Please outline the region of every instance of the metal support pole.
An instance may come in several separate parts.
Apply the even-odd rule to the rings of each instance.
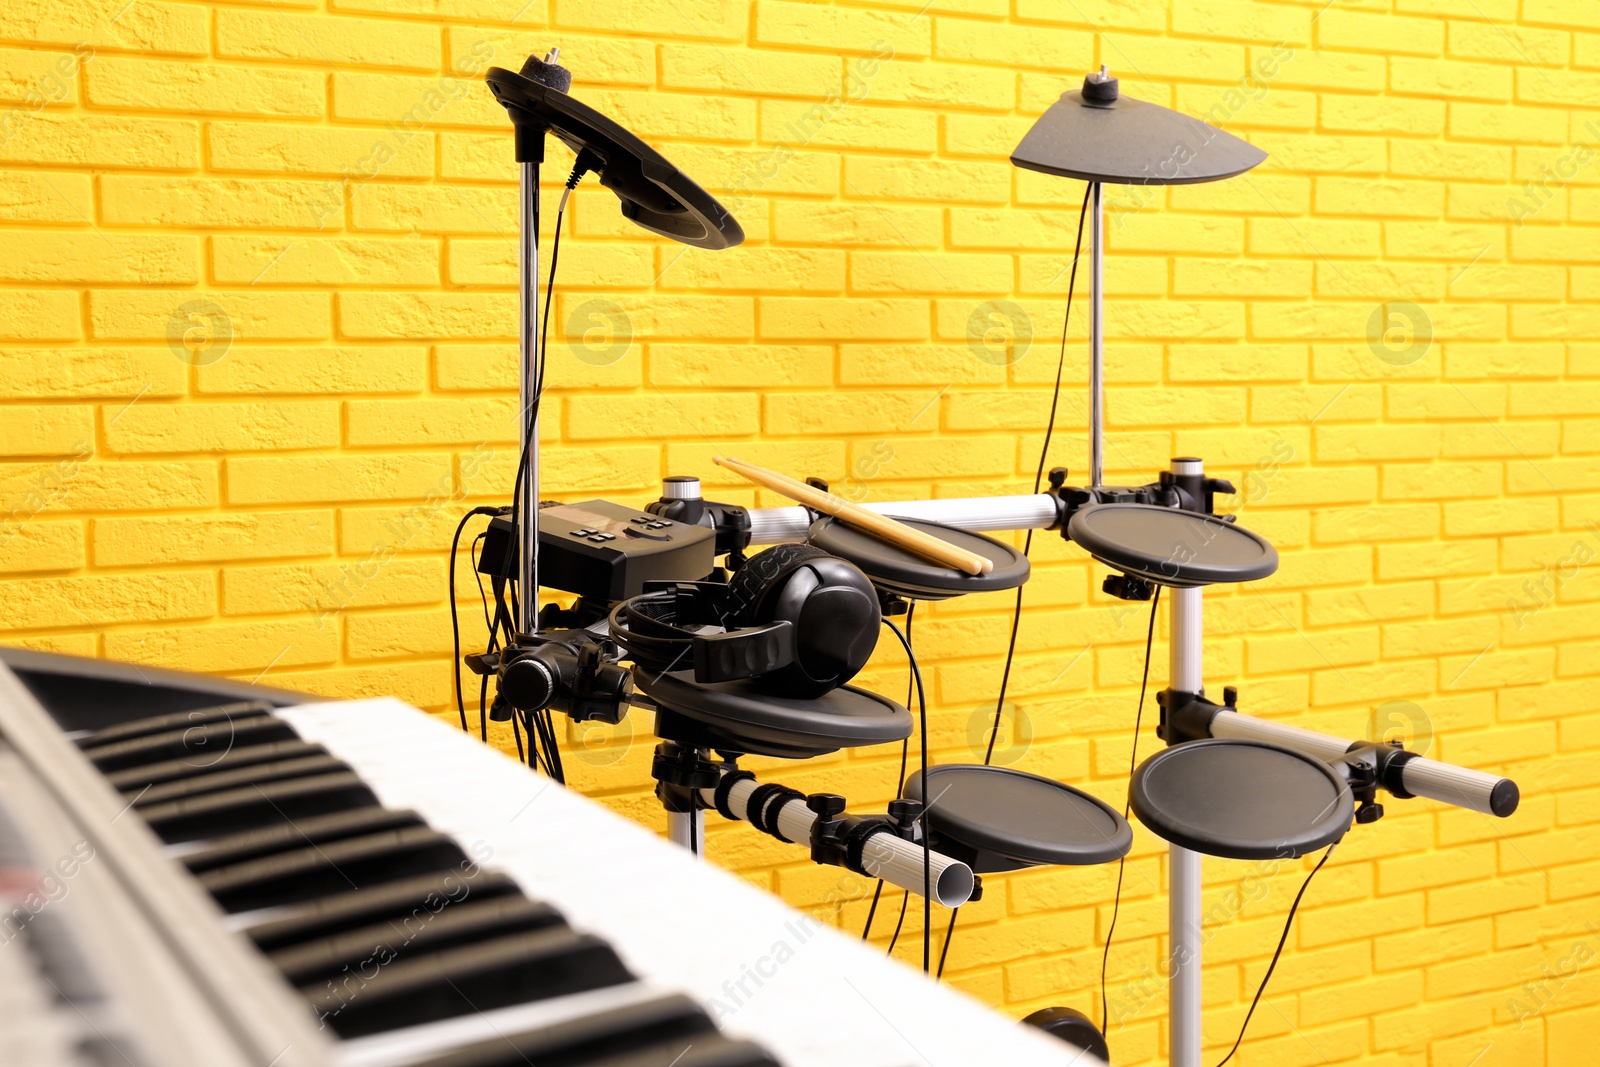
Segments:
[[[1201,855],[1174,844],[1169,847],[1169,1029],[1169,1067],[1201,1067],[1202,958],[1202,884]],[[1170,690],[1199,694],[1203,687],[1202,655],[1203,651],[1202,587],[1166,589],[1170,605]],[[1203,474],[1200,460],[1173,460],[1173,474]]]
[[[1104,483],[1103,331],[1104,319],[1104,238],[1103,183],[1095,182],[1090,185],[1091,235],[1091,290],[1089,435],[1090,439],[1090,488],[1099,487]]]
[[[704,827],[704,811],[698,810],[690,813],[667,812],[668,840],[689,850],[697,856],[703,855]]]
[[[539,388],[538,284],[539,272],[539,164],[535,162],[520,163],[520,282],[521,286],[520,373],[521,448],[527,459],[519,484],[517,565],[518,632],[532,635],[537,629],[538,601],[539,418],[533,407]]]

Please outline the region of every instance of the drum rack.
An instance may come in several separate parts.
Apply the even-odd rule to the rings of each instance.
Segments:
[[[1227,702],[1218,706],[1205,698],[1203,586],[1168,588],[1170,639],[1167,689],[1158,697],[1162,710],[1161,736],[1173,745],[1205,738],[1263,741],[1284,747],[1319,761],[1338,761],[1354,751],[1373,750],[1371,743],[1346,739],[1242,713],[1234,706],[1231,685]],[[1202,888],[1201,853],[1171,843],[1168,850],[1169,890],[1169,1067],[1201,1067]],[[1501,818],[1516,810],[1519,790],[1512,780],[1390,748],[1383,751],[1376,784],[1399,798],[1422,797]],[[1062,529],[1071,491],[1061,488],[1049,494],[878,503],[869,506],[893,515],[937,517],[940,522],[966,530]],[[751,510],[752,540],[775,541],[799,534],[793,507]],[[1193,479],[1203,475],[1203,462],[1195,457],[1172,460],[1171,479]]]
[[[1207,582],[1260,578],[1277,566],[1271,546],[1214,516],[1213,496],[1233,487],[1207,477],[1200,458],[1176,458],[1156,481],[1143,486],[1104,486],[1104,185],[1210,182],[1245,172],[1266,158],[1259,149],[1190,117],[1122,95],[1104,66],[1048,109],[1013,152],[1015,166],[1087,182],[1086,210],[1091,210],[1091,307],[1089,377],[1089,485],[1069,488],[1065,469],[1051,471],[1050,492],[983,498],[900,501],[865,505],[878,512],[971,533],[1055,529],[1116,571],[1104,588],[1124,600],[1148,600],[1158,584],[1169,591],[1170,647],[1167,688],[1158,696],[1166,752],[1207,740],[1263,743],[1337,768],[1356,800],[1358,824],[1382,815],[1374,794],[1381,788],[1398,797],[1419,796],[1504,818],[1517,808],[1517,787],[1509,780],[1368,742],[1352,741],[1241,713],[1231,685],[1221,706],[1205,697],[1203,590]],[[539,605],[539,398],[543,384],[539,305],[539,182],[546,134],[554,134],[578,155],[567,192],[589,171],[620,199],[623,215],[651,232],[712,250],[738,244],[744,235],[726,210],[636,137],[565,94],[572,80],[554,50],[542,60],[531,56],[519,74],[492,67],[486,80],[515,125],[519,172],[521,449],[513,514],[514,567],[497,577],[517,583],[516,635],[505,653],[467,658],[480,673],[504,672],[519,654],[542,650],[521,660],[549,694],[538,707],[548,709],[566,660],[594,670],[603,632],[588,625],[541,645]],[[922,807],[911,790],[883,816],[848,816],[844,798],[759,784],[698,726],[672,723],[688,717],[658,693],[634,700],[630,683],[604,691],[619,715],[627,703],[655,709],[662,739],[653,769],[673,840],[699,853],[707,807],[751,822],[786,841],[808,844],[817,862],[837,863],[920,893],[929,875],[930,896],[952,906],[976,896],[978,867],[915,842]],[[1169,1058],[1171,1067],[1201,1067],[1202,852],[1169,842]],[[1238,566],[1239,578],[1201,575],[1172,543],[1170,559],[1140,567],[1108,551],[1094,515],[1127,507],[1178,516],[1209,539],[1220,528],[1253,561]],[[741,562],[745,547],[810,540],[818,535],[818,516],[802,507],[745,509],[698,500],[698,479],[678,476],[648,510],[665,518],[692,502],[696,516],[685,521],[717,529],[718,550]],[[1000,856],[983,870],[1005,870],[1046,861]]]

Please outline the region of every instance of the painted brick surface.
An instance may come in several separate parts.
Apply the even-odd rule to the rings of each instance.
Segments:
[[[1104,61],[1131,95],[1185,110],[1264,147],[1272,158],[1247,178],[1192,187],[1108,191],[1109,476],[1142,482],[1172,454],[1197,454],[1239,490],[1221,504],[1280,546],[1282,567],[1269,581],[1207,594],[1210,685],[1240,684],[1246,710],[1345,735],[1405,737],[1418,750],[1520,778],[1524,808],[1508,822],[1405,800],[1351,834],[1315,884],[1240,1061],[1421,1067],[1591,1064],[1600,985],[1600,302],[1600,8],[1591,0],[1014,0],[289,0],[274,4],[164,0],[13,0],[0,11],[0,641],[200,669],[346,697],[392,693],[453,718],[446,583],[449,535],[468,506],[507,501],[516,457],[516,199],[509,131],[481,76],[559,44],[581,98],[632,126],[735,210],[750,239],[729,253],[690,251],[634,229],[591,179],[569,205],[552,327],[543,470],[547,498],[647,500],[663,474],[698,473],[718,498],[772,504],[709,462],[724,450],[876,500],[1026,491],[1041,447],[1083,187],[1010,167],[1009,150],[1058,95]],[[1099,592],[1100,569],[1055,536],[1039,536],[999,751],[1002,760],[1123,800],[1148,615]],[[1061,1003],[1094,1013],[1116,872],[1102,867],[998,875],[962,917],[946,979],[1014,1015]],[[1307,864],[1206,863],[1208,1063],[1231,1043]],[[980,758],[1008,632],[1008,594],[923,606],[915,627],[932,696],[930,742],[942,761]],[[1159,1064],[1165,1042],[1163,849],[1139,828],[1108,973],[1111,1042],[1119,1064]],[[713,860],[852,929],[864,922],[871,888],[739,826],[712,827]],[[613,728],[563,727],[575,785],[659,826],[647,788],[648,719]],[[888,800],[899,760],[887,749],[780,767],[793,785],[842,791],[863,809]],[[1075,307],[1051,463],[1086,468],[1082,390],[1086,306]],[[885,642],[861,681],[898,694],[905,658]],[[456,578],[467,641],[484,631],[466,560]],[[552,207],[570,156],[552,146],[544,199]],[[915,958],[921,912],[913,907],[897,952]]]

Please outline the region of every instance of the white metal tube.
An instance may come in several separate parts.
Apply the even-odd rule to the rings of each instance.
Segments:
[[[1201,1017],[1202,995],[1202,855],[1174,844],[1169,846],[1169,939],[1170,943],[1169,1022],[1169,1067],[1200,1067],[1202,1032]],[[1169,689],[1197,694],[1203,691],[1203,587],[1166,589],[1170,602]],[[1196,475],[1204,473],[1200,460],[1182,458],[1171,463],[1174,475]]]
[[[1202,893],[1201,854],[1172,844],[1169,848],[1169,937],[1171,945],[1169,995],[1169,1067],[1200,1067],[1202,1030],[1201,935]]]
[[[1090,383],[1089,433],[1090,441],[1090,487],[1100,487],[1103,483],[1104,466],[1103,443],[1104,413],[1103,402],[1104,280],[1104,247],[1105,233],[1103,203],[1103,183],[1095,182],[1090,186],[1091,236],[1092,243],[1091,268]]]
[[[869,875],[920,895],[924,886],[923,846],[886,833],[879,833],[868,839],[862,851],[862,865]],[[947,908],[959,907],[970,899],[975,886],[973,873],[968,865],[932,850],[929,856],[929,876],[934,901]],[[784,838],[797,843],[807,843],[817,815],[798,800],[785,805],[779,813],[778,827]],[[750,796],[760,783],[746,778],[734,784],[729,791],[728,808],[742,818]],[[700,794],[707,805],[715,805],[715,789],[703,789]]]
[[[528,457],[519,488],[517,564],[518,630],[525,634],[533,634],[537,628],[538,590],[539,419],[533,410],[538,376],[539,164],[525,161],[520,164],[520,274],[521,298],[520,347],[520,445]]]
[[[1422,757],[1408,760],[1401,768],[1401,782],[1406,792],[1464,808],[1503,817],[1514,811],[1519,798],[1517,786],[1509,779],[1484,772]],[[1290,725],[1257,718],[1232,711],[1223,711],[1216,714],[1211,723],[1211,737],[1254,740],[1278,744],[1310,756],[1331,762],[1343,756],[1353,742]]]
[[[698,856],[703,854],[704,828],[704,812],[682,813],[668,811],[667,816],[668,837],[671,841]]]
[[[869,510],[897,517],[928,520],[975,532],[1041,529],[1054,525],[1060,515],[1055,499],[1046,493],[1006,496],[867,503],[861,505]],[[750,509],[752,544],[765,544],[804,540],[811,520],[811,515],[803,506]]]

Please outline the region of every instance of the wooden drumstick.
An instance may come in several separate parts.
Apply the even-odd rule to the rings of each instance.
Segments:
[[[920,557],[971,575],[989,574],[994,567],[991,560],[874,511],[859,506],[782,474],[729,457],[713,457],[714,463],[737,473],[748,480],[777,492],[815,510],[832,516]]]

